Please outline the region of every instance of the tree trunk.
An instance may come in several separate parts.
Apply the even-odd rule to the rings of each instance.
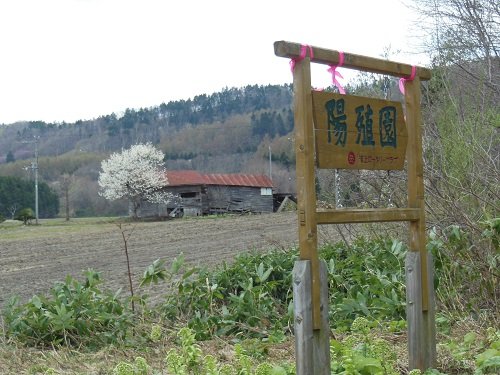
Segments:
[[[69,221],[70,219],[69,199],[69,183],[65,188],[65,205],[66,221]]]

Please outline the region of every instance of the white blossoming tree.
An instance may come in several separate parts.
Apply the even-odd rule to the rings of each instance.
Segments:
[[[99,173],[98,183],[101,189],[100,195],[109,200],[115,200],[125,198],[129,200],[132,205],[134,218],[138,218],[138,211],[143,201],[154,203],[166,203],[174,197],[164,189],[168,184],[163,163],[164,158],[164,154],[149,143],[133,145],[131,148],[125,150],[120,153],[114,153],[106,160],[102,161],[101,166],[102,171]]]

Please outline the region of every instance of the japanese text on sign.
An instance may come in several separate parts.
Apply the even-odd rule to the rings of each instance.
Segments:
[[[404,164],[407,136],[402,107],[400,103],[377,99],[313,91],[314,118],[315,126],[317,161],[320,168],[380,169],[402,169]]]

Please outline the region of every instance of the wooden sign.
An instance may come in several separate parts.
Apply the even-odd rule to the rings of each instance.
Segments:
[[[431,78],[430,70],[405,64],[285,41],[277,41],[274,46],[276,55],[293,59],[294,106],[298,225],[300,260],[296,262],[293,273],[294,313],[294,331],[296,339],[296,363],[297,375],[330,375],[330,356],[328,310],[328,288],[326,264],[318,259],[318,225],[349,223],[405,221],[410,223],[409,249],[405,262],[407,301],[408,341],[409,369],[419,369],[423,372],[436,366],[436,346],[434,292],[432,286],[432,259],[426,250],[425,211],[420,102],[420,82]],[[340,209],[318,210],[316,194],[316,168],[382,169],[387,170],[403,168],[407,156],[407,182],[408,208]],[[405,91],[406,127],[401,104],[397,102],[311,91],[311,63],[340,66],[368,72],[404,78]]]
[[[403,169],[408,138],[402,106],[399,102],[349,95],[343,95],[326,92],[312,91],[313,111],[316,146],[316,161],[318,168],[331,169],[335,168],[348,169],[392,170]]]

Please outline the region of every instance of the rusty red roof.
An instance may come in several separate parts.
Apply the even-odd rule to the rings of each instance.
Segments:
[[[190,170],[185,170],[183,171],[167,171],[166,174],[169,186],[198,185],[213,185],[236,186],[261,187],[274,187],[269,177],[262,175],[240,174],[202,174],[196,171]]]
[[[202,176],[199,172],[191,170],[186,170],[184,171],[167,171],[166,176],[168,181],[168,185],[173,186],[191,185],[195,185],[206,184]]]

